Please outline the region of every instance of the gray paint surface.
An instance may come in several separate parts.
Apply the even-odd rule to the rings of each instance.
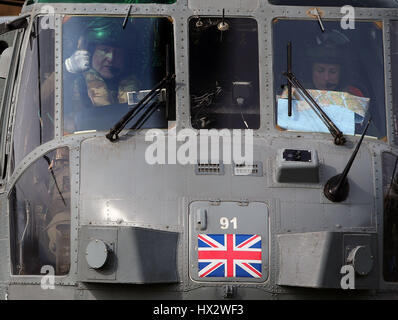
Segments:
[[[334,272],[334,285],[338,279],[335,272],[342,262],[344,245],[351,246],[363,243],[370,246],[377,257],[377,261],[363,286],[384,290],[397,288],[395,284],[384,283],[381,272],[382,227],[381,152],[388,151],[398,154],[398,150],[393,145],[393,125],[390,64],[386,63],[386,99],[388,143],[365,139],[349,176],[351,192],[347,201],[340,204],[332,204],[323,196],[322,188],[327,179],[342,171],[358,138],[349,136],[347,146],[339,147],[333,145],[329,134],[293,133],[278,131],[274,126],[274,115],[272,41],[272,20],[277,17],[292,17],[306,20],[308,7],[294,7],[272,6],[263,1],[220,1],[214,2],[189,0],[170,5],[133,5],[132,14],[144,15],[149,14],[170,16],[174,19],[176,72],[177,78],[177,129],[190,128],[189,113],[188,36],[186,24],[190,17],[200,15],[221,15],[224,7],[228,15],[256,18],[259,28],[261,127],[255,133],[254,160],[263,163],[263,176],[233,176],[233,166],[226,164],[224,176],[196,176],[194,166],[169,165],[149,166],[143,156],[148,143],[143,140],[145,131],[132,135],[115,144],[109,143],[102,132],[63,137],[62,129],[62,49],[56,51],[55,139],[35,149],[12,173],[7,175],[0,199],[2,207],[0,214],[0,292],[9,292],[9,298],[62,298],[73,299],[110,298],[113,294],[133,298],[192,298],[223,299],[223,285],[232,284],[236,289],[235,297],[245,299],[283,297],[311,297],[320,295],[318,291],[305,292],[296,286],[325,288],[333,285],[324,281],[328,272]],[[7,199],[8,193],[26,168],[44,153],[60,146],[69,146],[71,151],[72,219],[71,272],[67,277],[56,277],[57,290],[53,292],[40,290],[40,276],[25,277],[10,276],[9,261],[9,238]],[[260,282],[244,283],[239,281],[205,282],[196,281],[195,242],[194,219],[191,211],[193,203],[208,203],[212,200],[222,200],[222,209],[228,203],[234,203],[234,212],[244,224],[244,232],[261,233],[268,241],[264,248],[264,277]],[[121,276],[122,282],[150,282],[145,274],[129,273],[128,269],[135,265],[134,255],[128,255],[132,228],[174,233],[178,238],[175,243],[175,277],[168,278],[173,284],[153,286],[148,284],[132,286],[128,289],[115,285],[100,283],[84,284],[82,280],[114,281],[119,275],[115,273],[94,277],[86,267],[82,267],[88,237],[82,236],[89,226],[105,229],[102,235],[110,242],[118,243],[117,229],[123,227],[121,248],[126,267]],[[290,148],[317,150],[319,162],[319,183],[280,183],[275,179],[278,150]],[[110,14],[125,15],[127,5],[87,4],[53,4],[56,15],[56,42],[61,46],[62,17],[66,14]],[[362,9],[355,9],[361,19],[383,20],[385,61],[389,63],[389,20],[398,17],[398,11],[393,9]],[[340,8],[322,8],[329,19],[341,19]],[[263,203],[247,217],[248,208],[235,205],[240,201],[249,203],[249,207]],[[216,226],[218,213],[209,221],[209,232],[221,232]],[[358,232],[372,234],[369,243],[354,235]],[[41,4],[24,8],[24,13],[34,9],[40,13]],[[354,293],[349,298],[368,298],[368,293]],[[347,296],[341,289],[330,296]],[[25,36],[21,57],[29,43]],[[297,251],[297,239],[301,239],[301,251]],[[301,272],[292,272],[292,266],[299,266]],[[10,106],[14,115],[15,100]],[[264,221],[261,228],[257,221]]]

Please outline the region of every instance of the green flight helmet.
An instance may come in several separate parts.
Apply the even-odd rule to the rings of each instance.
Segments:
[[[96,45],[100,44],[112,46],[117,47],[124,47],[131,39],[132,35],[122,28],[123,18],[94,18],[87,26],[84,38],[85,46],[92,49]]]

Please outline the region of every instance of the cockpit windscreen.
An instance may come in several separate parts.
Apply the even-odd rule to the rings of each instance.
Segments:
[[[366,135],[384,140],[386,136],[383,43],[382,23],[377,21],[355,22],[354,29],[343,28],[340,21],[323,21],[323,31],[318,20],[297,20],[275,19],[273,25],[274,75],[274,82],[276,113],[276,124],[278,129],[303,132],[328,132],[327,126],[308,100],[298,86],[292,86],[291,100],[289,98],[288,78],[287,73],[293,75],[317,103],[343,134],[348,135],[361,134],[371,117],[371,123]],[[291,42],[291,59],[288,59],[288,46]],[[291,114],[289,117],[290,102],[291,101]],[[288,73],[289,60],[291,67]]]
[[[85,131],[103,131],[108,130],[112,127],[130,110],[135,109],[136,113],[129,123],[127,128],[167,128],[169,120],[175,120],[175,105],[173,88],[158,88],[156,96],[142,109],[139,105],[140,101],[168,74],[174,74],[174,49],[173,24],[172,19],[165,17],[131,17],[126,20],[122,17],[84,16],[66,16],[63,20],[63,83],[64,135]]]
[[[258,129],[260,125],[259,82],[258,31],[256,20],[247,18],[229,18],[199,17],[190,19],[189,26],[189,50],[190,54],[189,60],[191,110],[191,124],[196,129]]]

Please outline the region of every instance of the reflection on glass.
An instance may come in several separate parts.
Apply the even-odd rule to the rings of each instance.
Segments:
[[[160,17],[156,18],[142,17],[129,18],[123,30],[124,17],[88,17],[66,16],[63,22],[63,48],[64,70],[63,74],[64,84],[64,134],[88,130],[108,130],[116,124],[124,114],[136,106],[140,99],[144,97],[156,84],[166,76],[166,70],[174,74],[173,55],[173,26],[170,18]],[[167,120],[171,120],[166,105],[166,94],[164,90],[159,92],[148,107],[154,106],[155,110],[143,125],[142,128],[167,128]],[[149,109],[144,109],[131,120],[128,127],[132,126]]]
[[[287,71],[287,44],[292,41],[292,72],[329,117],[344,134],[362,134],[369,117],[373,117],[367,135],[383,139],[386,135],[384,89],[384,72],[382,31],[380,22],[356,22],[356,29],[341,30],[340,22],[324,21],[325,32],[321,31],[317,21],[305,21],[283,20],[274,20],[273,28],[274,46],[274,72],[277,114],[277,124],[280,129],[296,131],[317,132],[328,132],[327,128],[298,91],[293,91],[293,112],[291,117],[288,116],[288,108],[287,79],[283,73]]]
[[[259,84],[258,36],[257,23],[254,19],[230,18],[223,20],[219,18],[202,17],[191,19],[189,23],[189,32],[190,36],[189,43],[190,59],[189,70],[190,74],[191,114],[191,123],[195,129],[226,128],[258,129],[260,125]]]
[[[39,275],[42,266],[53,266],[56,275],[64,275],[69,272],[70,262],[70,185],[69,162],[69,149],[65,147],[50,152],[40,158],[25,171],[14,186],[9,196],[11,241],[12,275]]]
[[[12,168],[15,168],[24,157],[35,148],[54,138],[54,30],[50,29],[41,29],[40,19],[38,19],[34,26],[37,36],[32,35],[30,39],[31,45],[28,45],[23,68],[19,93],[16,116],[12,152]]]

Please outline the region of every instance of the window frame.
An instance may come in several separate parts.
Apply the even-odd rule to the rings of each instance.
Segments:
[[[316,22],[315,18],[301,17],[274,16],[271,20],[271,35],[272,43],[270,47],[272,54],[272,93],[273,119],[272,128],[279,136],[283,131],[284,137],[313,137],[316,135],[322,139],[326,139],[329,135],[333,139],[329,132],[301,131],[286,130],[278,126],[277,121],[277,106],[275,86],[275,60],[276,58],[274,54],[275,44],[277,40],[274,36],[274,25],[276,20],[293,21],[311,21]],[[390,95],[388,91],[388,83],[386,80],[388,72],[387,68],[388,64],[386,60],[386,52],[387,40],[385,36],[386,30],[389,26],[385,22],[383,18],[378,18],[368,17],[370,18],[355,19],[355,23],[374,23],[378,22],[382,24],[382,41],[380,49],[383,57],[383,93],[384,97],[383,101],[384,115],[385,115],[384,122],[385,136],[380,138],[372,137],[374,136],[365,136],[365,139],[369,141],[375,141],[378,143],[386,144],[391,143],[390,125],[389,121],[390,115],[388,99]],[[322,18],[322,22],[337,22],[340,20],[334,16],[330,18]],[[345,135],[351,138],[359,138],[360,133],[354,133],[354,135]]]
[[[15,108],[15,104],[13,100],[19,87],[20,75],[16,74],[21,67],[21,61],[22,59],[21,50],[24,38],[26,33],[26,29],[21,28],[9,32],[15,32],[13,43],[13,51],[6,81],[2,93],[2,99],[0,105],[0,124],[1,128],[0,137],[0,192],[4,191],[4,186],[7,179],[7,173],[9,170],[10,157],[9,159],[9,145],[11,144],[12,136],[11,129],[13,109]]]
[[[258,59],[257,63],[258,77],[258,95],[259,103],[258,101],[259,123],[258,128],[248,128],[250,129],[243,128],[239,129],[233,128],[215,128],[201,129],[193,127],[191,119],[192,114],[191,111],[192,106],[191,95],[191,84],[190,63],[191,59],[190,50],[191,52],[190,43],[190,33],[189,26],[192,19],[199,18],[216,18],[220,19],[223,17],[221,16],[209,14],[207,15],[192,15],[188,18],[187,23],[187,39],[186,44],[188,48],[187,68],[188,78],[188,83],[187,87],[189,100],[186,111],[187,115],[187,123],[185,127],[187,127],[197,132],[201,130],[215,130],[221,132],[224,130],[228,130],[232,132],[232,130],[252,130],[257,133],[264,131],[264,119],[262,118],[265,113],[263,106],[265,102],[265,97],[261,96],[264,89],[262,86],[263,81],[261,77],[264,70],[261,64],[262,50],[263,43],[261,43],[261,39],[260,34],[262,24],[256,16],[236,16],[226,17],[226,19],[249,19],[255,21],[257,29],[257,55]]]
[[[58,109],[61,116],[59,118],[59,124],[55,130],[55,136],[58,137],[81,136],[82,138],[85,136],[96,136],[101,135],[105,136],[110,130],[103,130],[91,129],[73,132],[65,135],[65,123],[64,88],[63,84],[65,79],[64,74],[65,70],[64,66],[64,62],[67,57],[64,56],[64,47],[63,40],[65,31],[63,27],[62,19],[67,16],[72,17],[92,17],[115,18],[125,19],[125,15],[119,14],[94,13],[89,15],[80,13],[69,13],[62,16],[58,26],[58,41],[61,43],[60,48],[60,53],[56,54],[55,59],[57,80],[61,83],[60,90],[56,88],[55,92],[60,98],[56,97],[56,99],[61,106],[62,107]],[[178,48],[177,43],[176,27],[177,21],[171,14],[152,14],[139,14],[131,13],[128,18],[159,18],[168,19],[172,25],[171,29],[173,33],[172,46],[171,54],[173,56],[171,60],[176,74],[177,76],[177,52]],[[167,128],[145,128],[133,129],[125,128],[119,133],[128,135],[132,133],[134,134],[143,135],[149,130],[155,129],[164,131],[167,133],[173,126],[170,127],[170,122],[177,124],[179,120],[178,109],[178,86],[175,84],[173,91],[173,95],[172,104],[174,104],[174,114],[175,120],[169,120],[169,127]],[[54,109],[57,111],[57,101]],[[112,126],[116,124],[113,122]],[[129,122],[126,127],[128,127]]]
[[[21,71],[18,75],[16,89],[14,95],[14,100],[12,104],[12,131],[10,135],[10,140],[7,148],[10,155],[8,160],[9,164],[7,170],[10,177],[14,176],[17,168],[21,166],[25,159],[38,148],[51,141],[56,140],[56,125],[55,120],[52,125],[45,128],[52,128],[52,137],[48,141],[44,141],[40,144],[36,145],[33,149],[23,155],[19,162],[15,164],[15,159],[12,154],[15,141],[15,136],[17,128],[16,122],[18,115],[21,96],[21,86],[24,82],[23,75]],[[23,71],[29,57],[28,51],[31,44],[31,34],[36,32],[36,28],[39,26],[40,30],[44,30],[49,29],[53,31],[54,35],[53,43],[54,51],[50,53],[53,54],[54,72],[54,80],[53,78],[54,89],[52,92],[52,99],[53,107],[52,105],[53,116],[55,117],[56,110],[55,103],[56,88],[55,77],[55,64],[56,66],[55,57],[56,31],[54,27],[46,28],[41,26],[40,19],[46,16],[42,13],[39,13],[31,18],[29,25],[26,29],[21,50],[22,53],[19,62],[19,68]],[[36,56],[35,51],[37,52],[38,48],[37,43],[35,43],[36,48],[35,50],[32,44],[32,54]],[[44,53],[43,48],[40,48],[40,56]],[[42,86],[44,82],[41,78],[42,83],[39,84]],[[37,68],[38,74],[41,69]],[[38,59],[31,58],[35,61]],[[41,95],[44,91],[40,91]]]

